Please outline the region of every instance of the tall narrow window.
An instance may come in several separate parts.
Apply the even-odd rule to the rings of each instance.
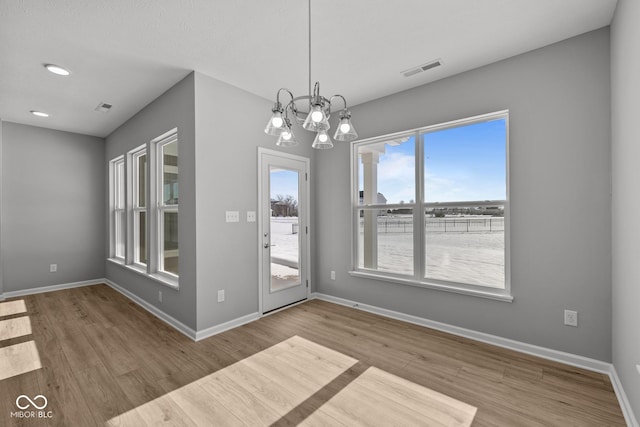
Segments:
[[[508,168],[507,161],[508,139],[508,111],[503,111],[353,143],[353,175],[354,273],[376,278],[397,280],[406,283],[492,296],[510,300],[508,254]]]
[[[157,157],[158,183],[157,190],[158,208],[157,212],[159,233],[158,240],[158,271],[178,276],[179,272],[178,266],[179,256],[178,236],[179,192],[178,179],[179,175],[178,164],[178,144],[177,135],[174,133],[157,142],[156,153]]]
[[[125,180],[124,155],[110,161],[110,257],[114,258],[122,262],[124,261],[125,253],[125,229],[126,225],[125,192]]]
[[[134,152],[132,157],[133,167],[132,173],[133,177],[133,210],[133,260],[134,264],[147,265],[147,243],[148,241],[147,234],[147,159],[146,148]]]

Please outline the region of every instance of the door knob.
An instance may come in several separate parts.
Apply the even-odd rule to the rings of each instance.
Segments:
[[[265,243],[263,247],[266,249],[271,248],[269,247],[274,247],[277,245],[272,245],[268,243]]]

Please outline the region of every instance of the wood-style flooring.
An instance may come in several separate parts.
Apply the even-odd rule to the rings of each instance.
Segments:
[[[12,355],[12,363],[0,359],[0,369],[16,369],[22,373],[0,380],[0,426],[77,426],[138,425],[152,421],[170,425],[191,425],[195,415],[205,417],[217,407],[225,408],[241,400],[220,394],[218,401],[226,399],[223,406],[211,404],[212,399],[202,397],[216,392],[209,384],[215,378],[229,378],[229,373],[244,365],[254,369],[256,359],[272,352],[271,348],[295,337],[354,360],[307,392],[291,409],[271,417],[265,425],[321,425],[336,414],[337,408],[355,420],[362,405],[385,401],[385,391],[360,404],[353,403],[354,390],[385,381],[437,392],[477,409],[472,426],[624,426],[624,420],[608,377],[603,375],[325,302],[314,300],[271,315],[246,325],[198,342],[193,342],[105,284],[16,298],[11,301],[25,300],[26,312],[20,313],[18,302],[0,314],[0,321],[28,316],[32,333],[18,336],[13,331],[0,341],[0,357]],[[46,418],[16,418],[16,397],[47,396]],[[175,411],[190,414],[186,419],[171,417],[165,406],[153,404],[165,400],[170,396]],[[6,331],[24,330],[22,321],[6,323]],[[393,411],[388,411],[380,423],[386,425],[393,419]],[[272,364],[271,378],[276,385],[278,366]],[[205,394],[188,392],[194,384],[203,389]],[[17,349],[25,349],[24,355],[16,357]],[[387,383],[381,390],[389,390],[393,384]],[[264,416],[270,409],[253,414]]]

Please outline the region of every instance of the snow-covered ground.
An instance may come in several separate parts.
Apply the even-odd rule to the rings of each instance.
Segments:
[[[427,218],[426,249],[427,278],[502,288],[504,285],[504,238],[502,218]],[[413,241],[412,226],[409,218],[393,218],[397,222],[392,224],[390,217],[385,225],[383,220],[379,219],[378,236],[378,270],[403,274],[413,274]],[[292,233],[299,220],[294,217],[273,217],[271,221],[272,265],[272,276],[274,283],[299,283],[299,276],[297,268],[298,259],[299,233]],[[359,265],[363,267],[363,232],[359,233]],[[448,232],[432,230],[445,230],[444,221]]]
[[[504,287],[504,234],[500,232],[471,232],[467,233],[449,232],[428,232],[426,236],[426,259],[427,277],[433,279],[501,288]],[[378,269],[382,271],[413,275],[413,235],[409,233],[378,233]],[[363,251],[359,250],[359,265],[363,266]],[[359,242],[361,248],[363,243],[363,236],[361,232]]]
[[[299,233],[297,233],[298,219],[297,217],[271,217],[271,260],[272,290],[279,290],[300,283],[300,279],[298,270],[299,254]]]
[[[426,277],[432,279],[500,288],[504,288],[504,219],[497,217],[449,217],[445,218],[426,218]],[[382,271],[413,275],[413,229],[411,216],[378,217],[378,269]],[[359,265],[364,266],[363,249],[363,228],[359,234]]]

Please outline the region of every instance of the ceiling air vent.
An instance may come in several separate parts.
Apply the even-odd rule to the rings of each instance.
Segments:
[[[409,77],[427,70],[435,68],[442,65],[442,61],[439,59],[427,63],[404,71],[402,73],[405,77]]]
[[[97,105],[97,107],[93,110],[100,112],[105,113],[109,112],[113,105],[105,103],[102,102]]]

